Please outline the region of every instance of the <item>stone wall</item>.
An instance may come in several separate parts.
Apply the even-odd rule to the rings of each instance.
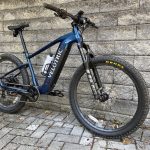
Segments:
[[[52,11],[44,9],[42,6],[42,2],[54,3],[54,5],[65,9],[69,12],[76,14],[79,10],[83,10],[90,19],[95,22],[99,27],[98,31],[94,29],[87,30],[84,35],[86,40],[91,46],[95,53],[99,55],[104,54],[112,54],[121,57],[128,61],[136,67],[140,71],[147,82],[149,89],[150,87],[150,40],[150,0],[81,0],[14,0],[0,0],[0,53],[8,52],[12,52],[17,56],[23,60],[22,49],[20,43],[20,39],[12,37],[12,32],[8,31],[7,26],[13,24],[23,22],[30,22],[30,27],[24,33],[25,38],[29,52],[32,53],[50,40],[54,39],[63,34],[71,30],[70,21],[69,19],[63,20],[55,17]],[[65,97],[61,98],[48,96],[42,96],[38,102],[33,104],[34,106],[39,107],[58,110],[67,110],[69,107],[68,92],[69,82],[73,74],[76,69],[81,63],[77,48],[74,46],[65,65],[65,67],[55,88],[61,90],[65,93]],[[37,56],[33,61],[36,72],[40,80],[42,81],[42,77],[40,73],[41,68],[47,53],[51,51],[51,52],[55,53],[57,48],[58,47],[54,46],[46,52],[41,55]]]

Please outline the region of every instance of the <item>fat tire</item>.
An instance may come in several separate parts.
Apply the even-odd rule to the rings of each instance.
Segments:
[[[108,132],[100,130],[95,129],[84,120],[82,115],[78,109],[76,96],[76,92],[78,83],[79,82],[81,77],[85,71],[83,64],[78,68],[74,74],[70,83],[69,95],[70,103],[72,109],[74,114],[80,123],[92,133],[95,135],[105,138],[112,139],[119,139],[121,138],[129,135],[138,129],[143,123],[146,118],[149,111],[149,94],[147,88],[146,82],[144,80],[142,76],[136,68],[127,62],[119,58],[112,56],[107,56],[109,55],[105,56],[98,56],[92,59],[91,61],[95,64],[102,63],[109,60],[110,61],[118,62],[118,63],[123,65],[130,75],[134,80],[134,83],[138,86],[140,93],[138,93],[141,98],[141,100],[139,100],[138,105],[137,111],[134,117],[134,119],[132,119],[126,128],[117,132]]]
[[[0,111],[6,113],[11,113],[9,114],[14,113],[16,113],[20,110],[25,106],[25,101],[27,101],[27,97],[23,96],[21,98],[21,102],[19,102],[15,105],[11,107],[7,108],[9,107],[6,107],[0,106]],[[18,58],[14,55],[6,53],[1,55],[0,56],[0,64],[1,62],[1,61],[5,60],[9,60],[13,62],[15,64],[16,64],[17,67],[23,64],[23,62]],[[21,71],[21,75],[23,80],[23,84],[25,85],[29,85],[30,83],[30,81],[28,73],[26,69],[27,68],[23,68],[19,71]]]

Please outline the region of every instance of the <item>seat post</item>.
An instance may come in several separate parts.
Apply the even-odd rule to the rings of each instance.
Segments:
[[[22,30],[17,31],[19,32],[19,34],[21,41],[24,51],[24,52],[27,58],[29,54],[27,49],[25,41],[23,35]]]

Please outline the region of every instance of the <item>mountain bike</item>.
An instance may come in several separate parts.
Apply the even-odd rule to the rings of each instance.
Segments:
[[[82,125],[94,134],[106,138],[120,138],[129,135],[138,129],[143,123],[149,111],[149,96],[145,81],[137,69],[126,61],[112,55],[108,55],[96,56],[91,49],[89,45],[85,43],[82,36],[85,29],[92,27],[97,29],[97,26],[88,18],[84,16],[84,12],[80,11],[75,15],[70,14],[65,10],[57,8],[49,4],[44,3],[44,7],[53,11],[55,11],[55,16],[65,19],[68,18],[72,19],[72,32],[60,37],[55,40],[50,42],[46,45],[30,55],[28,51],[23,35],[23,31],[25,27],[29,27],[29,24],[25,23],[14,26],[8,26],[8,29],[13,31],[13,36],[15,37],[19,35],[20,37],[23,48],[23,52],[26,59],[26,63],[24,63],[18,58],[15,55],[6,53],[0,55],[0,89],[1,94],[0,103],[0,111],[8,113],[16,113],[24,106],[26,102],[33,102],[37,101],[40,95],[44,94],[63,97],[64,96],[62,92],[58,90],[54,90],[55,85],[63,68],[70,51],[73,44],[76,44],[81,56],[82,63],[75,72],[70,82],[69,93],[70,105],[75,116]],[[42,68],[42,75],[45,77],[43,85],[39,85],[31,60],[34,57],[43,52],[59,42],[59,45],[55,55],[48,55]],[[31,76],[31,83],[28,72],[30,72]]]

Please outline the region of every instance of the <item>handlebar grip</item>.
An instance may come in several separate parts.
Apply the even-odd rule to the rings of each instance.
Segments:
[[[43,3],[43,6],[48,9],[55,11],[55,12],[60,11],[60,9],[52,5],[45,3]]]

